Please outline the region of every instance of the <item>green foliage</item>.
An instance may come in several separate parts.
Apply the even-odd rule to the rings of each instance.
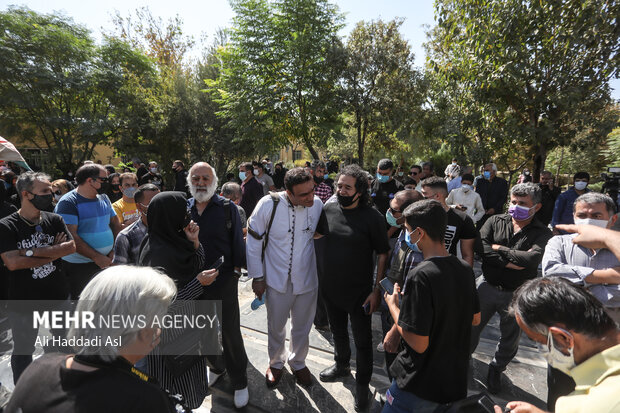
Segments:
[[[430,34],[429,51],[429,66],[457,98],[446,98],[455,114],[463,107],[469,108],[461,114],[455,147],[462,147],[467,140],[482,147],[480,153],[485,154],[487,145],[493,150],[515,139],[527,149],[520,156],[523,161],[534,161],[534,179],[544,167],[547,152],[557,146],[568,145],[577,139],[595,144],[611,130],[618,118],[605,109],[610,103],[608,82],[617,70],[618,32],[616,19],[620,12],[620,3],[601,0],[587,1],[455,0],[438,0],[435,5],[438,24]],[[494,139],[499,145],[484,144]]]
[[[126,43],[107,39],[101,47],[94,44],[88,31],[65,16],[52,14],[39,14],[26,8],[10,8],[5,12],[0,13],[0,55],[4,56],[0,69],[0,131],[7,136],[18,136],[31,142],[38,147],[48,149],[59,170],[66,172],[92,156],[95,145],[106,143],[123,132],[133,129],[135,125],[120,118],[118,114],[137,102],[128,84],[132,83],[139,84],[148,83],[153,73],[153,67],[147,58],[131,49]]]
[[[236,14],[230,34],[230,42],[219,50],[223,68],[220,79],[208,83],[208,89],[223,106],[222,115],[230,120],[230,125],[236,132],[235,138],[253,146],[256,153],[265,153],[289,144],[303,143],[315,158],[319,156],[316,148],[325,147],[328,138],[338,126],[338,82],[343,51],[336,33],[341,26],[342,17],[338,13],[336,7],[324,0],[235,0],[230,3]]]

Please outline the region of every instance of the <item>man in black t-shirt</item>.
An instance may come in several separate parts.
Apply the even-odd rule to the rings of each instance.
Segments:
[[[423,198],[437,200],[442,206],[447,214],[447,224],[444,236],[446,250],[453,255],[457,256],[457,246],[460,240],[460,246],[462,258],[473,268],[474,252],[474,246],[478,233],[472,220],[467,214],[449,207],[446,202],[448,194],[446,181],[439,177],[432,177],[424,179],[421,183]]]
[[[390,159],[383,159],[379,161],[377,168],[376,178],[373,182],[371,188],[371,195],[374,205],[383,216],[388,210],[390,201],[398,191],[404,189],[403,183],[393,179],[392,174],[394,166]]]
[[[172,165],[172,170],[175,174],[175,183],[173,189],[174,191],[178,191],[183,192],[190,197],[189,192],[188,181],[187,183],[188,171],[184,167],[184,163],[180,160],[175,160]]]
[[[165,189],[162,176],[159,172],[158,164],[152,160],[149,164],[149,172],[140,177],[139,181],[139,185],[143,185],[149,183],[150,183],[158,187],[161,191],[165,191]]]
[[[394,379],[386,395],[386,403],[382,413],[425,411],[467,397],[467,376],[469,355],[468,346],[472,327],[481,321],[473,271],[465,262],[449,254],[445,248],[444,239],[447,215],[441,204],[434,200],[423,200],[410,205],[404,212],[406,229],[413,244],[422,251],[425,259],[409,272],[402,290],[402,299],[398,298],[401,287],[396,284],[392,295],[385,294],[385,298],[403,342],[404,347],[392,364],[390,370]]]
[[[56,214],[43,211],[51,206],[53,197],[51,184],[48,176],[42,173],[27,172],[19,176],[17,183],[17,189],[21,199],[21,209],[0,220],[0,256],[8,270],[9,282],[7,294],[9,300],[66,300],[69,294],[68,287],[64,275],[60,270],[60,258],[75,251],[75,244],[61,217]],[[15,384],[21,374],[31,362],[37,331],[32,328],[32,305],[24,306],[9,301],[8,312],[13,334],[14,347],[11,364]]]
[[[348,322],[350,318],[356,349],[357,374],[356,379],[355,406],[356,412],[365,409],[369,401],[369,383],[372,375],[373,363],[373,355],[371,325],[371,314],[379,308],[381,296],[378,282],[385,276],[386,261],[389,248],[385,226],[385,218],[369,204],[367,173],[355,164],[344,167],[338,178],[336,195],[338,202],[327,202],[324,209],[329,228],[324,247],[323,264],[324,271],[318,283],[324,299],[335,348],[334,354],[335,364],[320,373],[320,381],[332,381],[350,374],[349,362],[351,353],[348,330]],[[373,290],[373,252],[377,253],[377,281]]]

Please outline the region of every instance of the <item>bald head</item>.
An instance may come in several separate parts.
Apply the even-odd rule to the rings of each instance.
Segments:
[[[214,168],[206,162],[198,162],[191,167],[187,177],[187,181],[191,194],[198,203],[208,202],[213,196],[217,187],[218,180]]]

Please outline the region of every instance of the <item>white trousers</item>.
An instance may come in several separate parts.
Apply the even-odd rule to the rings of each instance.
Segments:
[[[281,293],[269,287],[266,290],[266,303],[268,326],[268,351],[270,367],[281,369],[287,360],[293,370],[299,370],[305,367],[305,361],[309,347],[309,332],[312,327],[316,310],[318,288],[300,295],[294,295],[292,291],[292,285],[289,281],[286,293]],[[291,337],[288,355],[285,347],[286,333],[285,327],[289,315],[291,320]]]

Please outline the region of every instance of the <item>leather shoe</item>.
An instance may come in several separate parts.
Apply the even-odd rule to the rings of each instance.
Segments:
[[[273,367],[269,367],[266,372],[265,376],[266,380],[266,384],[268,388],[272,388],[276,386],[279,382],[282,376],[283,369],[278,369]]]
[[[487,379],[487,390],[492,394],[498,394],[501,390],[501,371],[500,371],[492,366],[489,366],[488,370]]]
[[[364,385],[356,384],[356,391],[354,399],[354,408],[356,412],[360,412],[366,410],[368,407],[371,394],[368,385]]]
[[[313,383],[312,376],[308,368],[304,366],[304,368],[297,370],[293,370],[293,373],[296,378],[298,383],[303,386],[311,386]]]
[[[350,369],[349,365],[343,365],[339,366],[338,364],[335,364],[330,367],[320,372],[319,377],[321,381],[326,382],[332,382],[341,377],[346,377],[350,375]]]

